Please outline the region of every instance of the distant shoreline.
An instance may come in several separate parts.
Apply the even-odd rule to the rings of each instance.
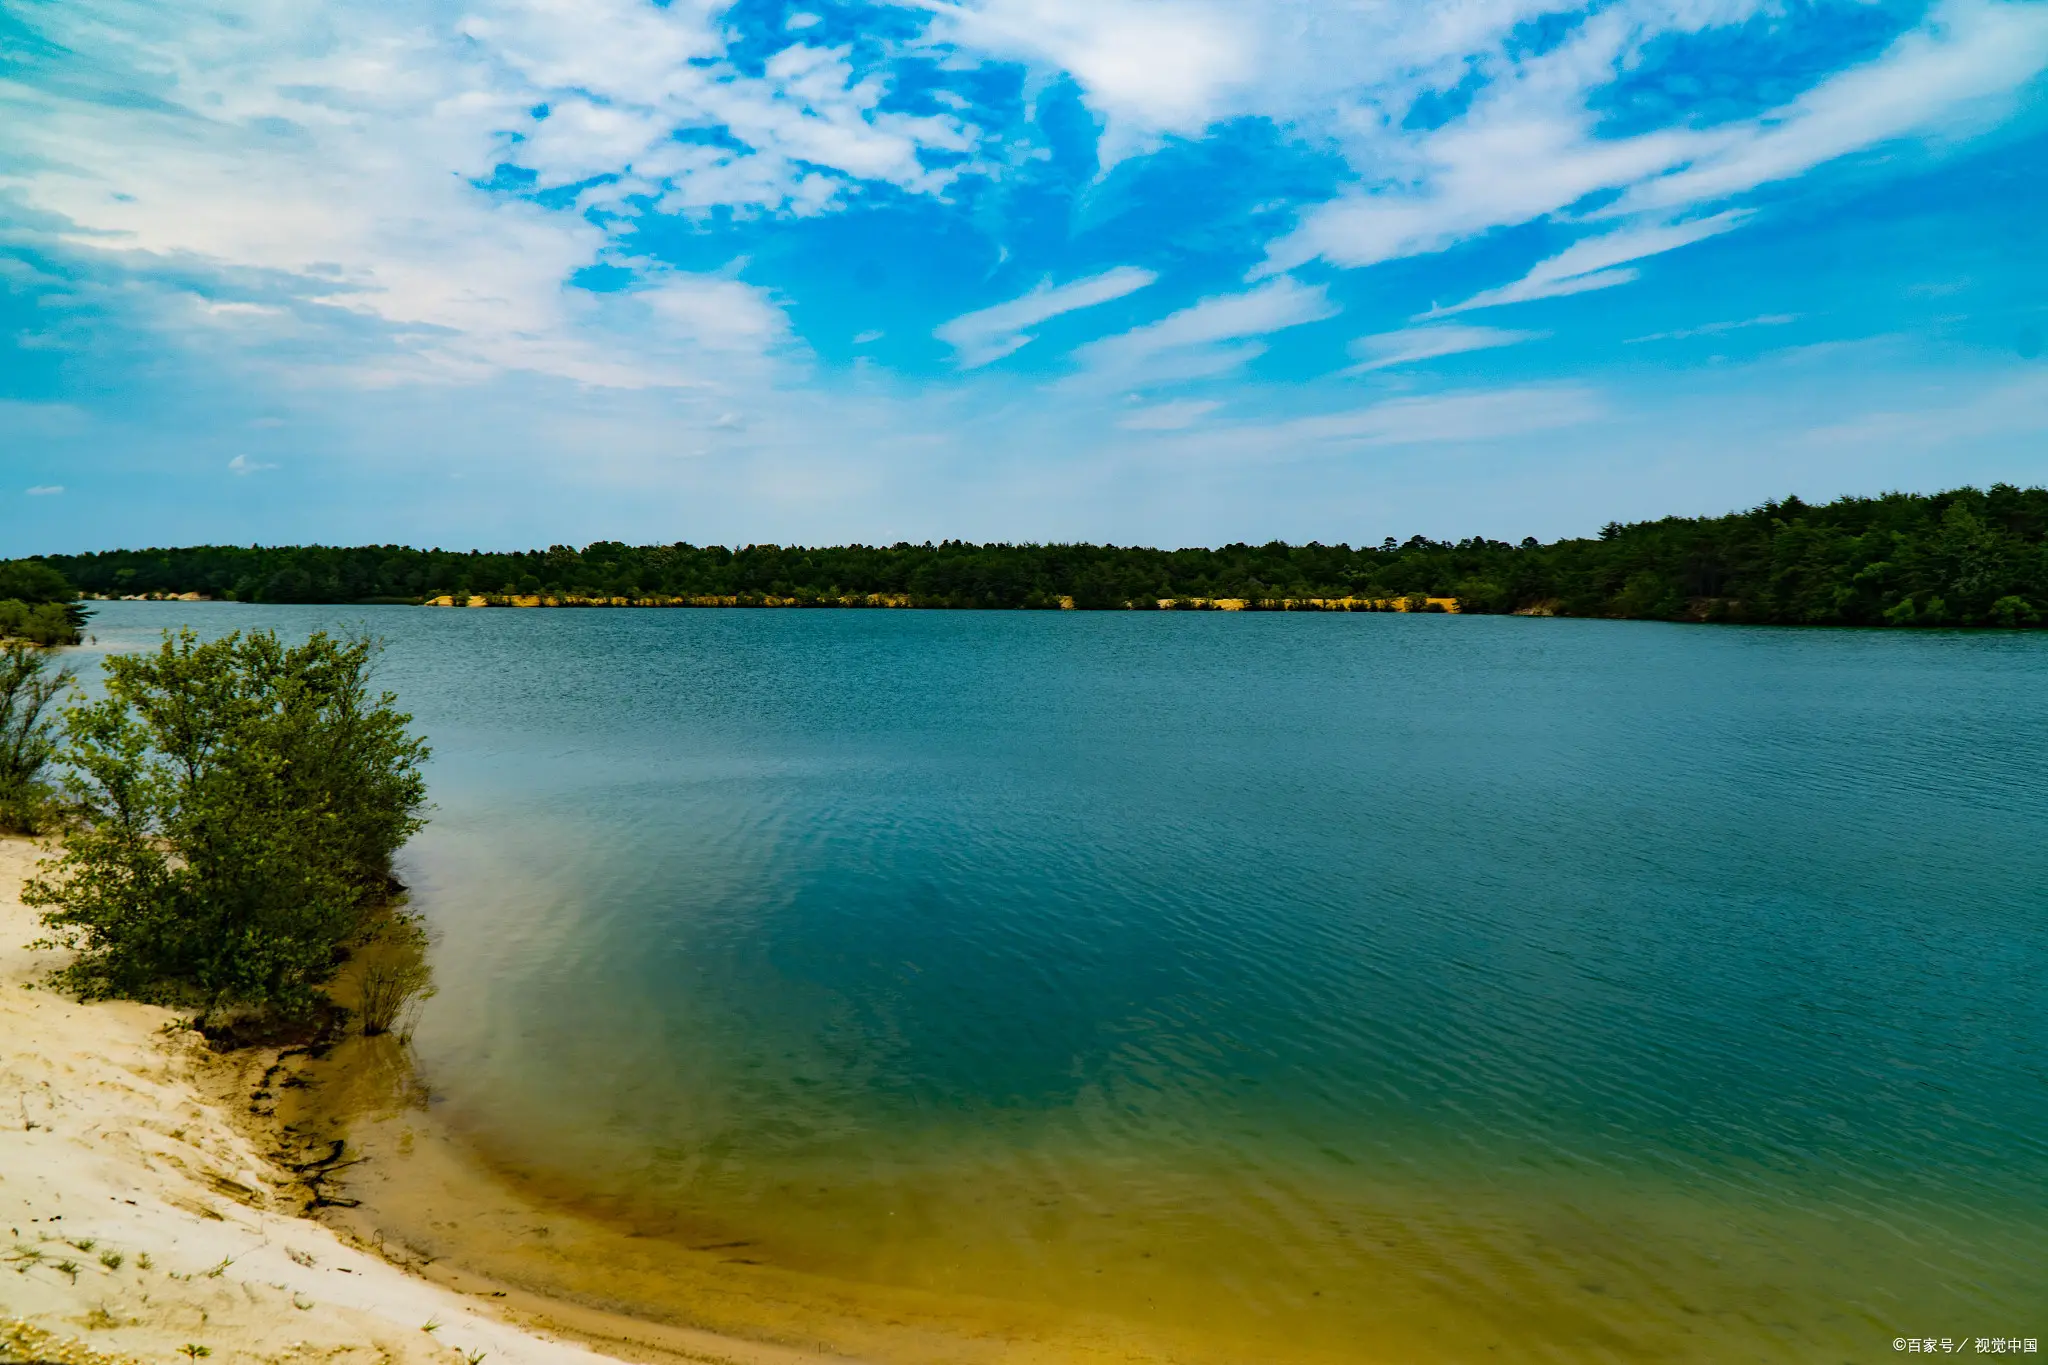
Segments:
[[[968,609],[1402,611],[1408,611],[1770,625],[2048,629],[2048,489],[1996,484],[1929,494],[1846,496],[1821,506],[1790,498],[1719,517],[1673,517],[1604,526],[1596,537],[1536,540],[1385,538],[1378,544],[1264,542],[1170,549],[1118,544],[938,541],[804,546],[593,543],[501,551],[425,549],[400,545],[190,546],[41,556],[27,563],[99,598],[202,597],[280,604],[445,602],[451,605],[818,607]]]
[[[653,597],[593,597],[538,595],[471,595],[463,602],[448,594],[422,600],[420,605],[432,607],[587,608],[781,608],[945,610],[949,608],[923,606],[909,594],[878,594],[808,597],[745,594]],[[1459,613],[1459,601],[1453,597],[1416,595],[1402,598],[1366,598],[1362,597],[1250,599],[1242,598],[1158,598],[1128,609],[1223,611],[1422,612]],[[1078,610],[1072,596],[1062,596],[1054,610]]]
[[[246,603],[189,592],[127,595],[81,595],[81,601],[212,603],[218,601],[236,605],[361,605],[533,609],[676,609],[973,610],[1080,610],[1071,596],[1061,596],[1055,605],[1042,608],[962,608],[922,601],[907,593],[801,597],[758,594],[649,596],[594,596],[531,594],[470,594],[464,602],[449,594],[420,598],[376,597],[340,603]],[[1164,597],[1101,610],[1413,613],[1462,614],[1457,597],[1414,594],[1403,597],[1299,597],[1250,599],[1238,597]],[[1556,614],[1545,603],[1511,614],[1536,616]]]

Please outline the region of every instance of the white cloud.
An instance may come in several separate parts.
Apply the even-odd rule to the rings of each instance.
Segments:
[[[536,172],[543,187],[574,185],[609,175],[618,179],[585,192],[587,203],[615,204],[634,194],[656,199],[663,211],[693,213],[724,207],[760,212],[816,213],[834,205],[849,181],[879,181],[921,194],[942,190],[962,169],[927,166],[924,152],[973,153],[979,133],[953,115],[913,115],[881,108],[890,86],[882,76],[855,72],[847,46],[824,47],[798,39],[769,57],[757,78],[726,64],[718,6],[704,0],[659,7],[637,0],[599,0],[575,7],[548,0],[500,0],[463,26],[547,111],[545,117],[523,117],[510,124],[524,139],[503,149],[507,161]],[[719,133],[715,144],[672,136],[708,130]],[[792,21],[791,32],[813,26]]]
[[[202,311],[212,317],[222,318],[245,317],[283,317],[287,310],[277,306],[235,301],[221,302],[200,299],[199,304]]]
[[[61,495],[66,491],[63,485],[38,485],[29,487],[25,491],[27,495],[35,497]]]
[[[300,345],[298,367],[352,368],[354,382],[473,381],[503,370],[535,371],[604,387],[693,386],[758,373],[761,354],[785,344],[788,326],[767,296],[728,279],[667,272],[647,288],[607,298],[566,287],[580,269],[618,259],[601,222],[473,187],[503,161],[525,166],[545,185],[602,181],[583,191],[586,209],[645,194],[672,211],[822,212],[856,181],[882,181],[914,193],[934,192],[958,171],[927,168],[925,150],[971,155],[976,135],[959,119],[884,112],[885,80],[854,74],[844,50],[791,44],[752,77],[723,63],[722,3],[692,0],[657,6],[638,0],[482,0],[456,29],[438,29],[402,7],[355,7],[344,24],[317,12],[255,0],[141,6],[128,0],[78,0],[36,14],[38,33],[77,68],[47,80],[0,84],[0,118],[10,130],[0,189],[40,221],[60,224],[63,243],[127,270],[140,288],[166,267],[254,273],[253,293],[200,304],[216,320],[277,319],[281,328],[326,329],[331,345]],[[727,127],[738,145],[708,146],[671,137],[677,127]],[[101,98],[101,89],[150,90],[150,99]],[[724,356],[741,370],[706,369],[706,354]]]
[[[1423,316],[1441,316],[1482,308],[1570,295],[1632,282],[1639,273],[1623,264],[1678,249],[1734,229],[1749,216],[1747,212],[1732,211],[1690,222],[1623,228],[1579,241],[1562,252],[1535,265],[1521,280],[1474,296],[1450,307],[1435,309]]]
[[[237,476],[244,476],[254,473],[279,468],[273,463],[253,461],[245,454],[238,454],[229,461],[227,468]]]
[[[1607,408],[1595,392],[1579,386],[1527,387],[1393,399],[1352,411],[1299,418],[1270,428],[1271,435],[1285,441],[1318,441],[1373,445],[1487,441],[1593,422],[1606,415]]]
[[[930,33],[883,50],[880,63],[823,38],[811,9],[790,16],[782,43],[758,68],[729,61],[726,0],[475,0],[452,25],[430,8],[349,6],[346,16],[264,0],[69,0],[30,19],[51,51],[76,53],[57,80],[0,84],[10,154],[0,189],[44,221],[66,220],[65,243],[150,270],[173,261],[261,275],[271,292],[204,305],[219,320],[274,319],[276,331],[381,327],[382,350],[358,369],[364,382],[480,378],[511,368],[612,387],[740,382],[790,339],[776,301],[716,277],[666,303],[633,290],[607,303],[565,285],[589,265],[617,262],[612,214],[820,214],[856,201],[865,185],[930,196],[1025,154],[975,123],[971,103],[939,90],[936,113],[905,113],[890,100],[894,59],[939,54],[955,69],[998,58],[1029,62],[1036,92],[1064,73],[1107,124],[1103,161],[1241,115],[1260,116],[1345,158],[1368,190],[1311,209],[1271,250],[1267,276],[1314,258],[1349,267],[1440,249],[1505,225],[1566,216],[1587,194],[1620,194],[1596,216],[1648,233],[1760,185],[1882,141],[1977,126],[2048,63],[2048,6],[1997,0],[1946,0],[1886,53],[1753,120],[1622,137],[1600,135],[1590,98],[1665,36],[1743,21],[1766,0],[1621,0],[1584,18],[1567,41],[1537,57],[1513,51],[1515,26],[1552,7],[1535,0],[1468,0],[1457,5],[1338,5],[1325,0],[902,0],[930,16]],[[1635,278],[1627,263],[1573,267],[1567,253],[1465,307],[1582,292]],[[1146,360],[1160,376],[1219,374],[1259,352],[1253,331],[1213,342],[1154,346]],[[473,188],[503,162],[528,170],[542,187],[580,186],[579,214]],[[1417,98],[1477,77],[1471,108],[1430,131],[1402,125]],[[1033,322],[1025,315],[958,348],[968,369],[1026,343]],[[149,91],[148,101],[100,96],[106,90]]]
[[[1211,423],[1163,440],[1163,450],[1174,458],[1221,464],[1312,458],[1355,449],[1525,443],[1538,434],[1606,422],[1614,415],[1602,393],[1583,385],[1563,384],[1465,390],[1388,399],[1360,407],[1281,420],[1228,425]]]
[[[1222,406],[1220,402],[1207,400],[1179,400],[1150,406],[1130,413],[1115,424],[1120,429],[1130,431],[1179,431],[1193,426],[1206,416]]]
[[[733,279],[669,270],[649,262],[641,262],[641,281],[624,297],[648,310],[654,322],[653,333],[702,350],[756,355],[784,341],[788,333],[787,318],[764,290]]]
[[[1608,287],[1633,279],[1641,260],[1738,223],[1726,211],[1751,189],[1892,138],[1955,135],[1998,115],[2047,59],[2048,5],[1938,0],[1926,24],[1858,71],[1834,76],[1759,117],[1617,137],[1601,126],[1597,94],[1671,38],[1781,9],[1765,0],[1617,0],[1580,16],[1567,40],[1538,56],[1514,48],[1516,25],[1556,7],[1545,0],[1466,0],[1440,5],[1293,0],[933,0],[927,36],[834,45],[842,27],[789,18],[757,60],[729,58],[728,42],[752,20],[722,0],[465,0],[464,5],[286,6],[271,0],[68,0],[21,11],[47,44],[0,83],[0,189],[20,230],[92,268],[35,278],[41,291],[90,274],[134,316],[197,349],[277,369],[246,410],[292,412],[296,470],[320,435],[313,398],[326,382],[387,385],[362,407],[392,416],[360,450],[397,450],[445,400],[410,387],[422,379],[472,382],[493,401],[503,445],[631,481],[714,431],[721,459],[699,462],[739,505],[754,496],[883,509],[928,487],[887,473],[955,447],[979,470],[1003,412],[1017,469],[1070,449],[1077,469],[1109,428],[1179,434],[1127,442],[1143,450],[1216,440],[1389,443],[1493,438],[1583,421],[1600,400],[1585,390],[1542,388],[1410,398],[1276,427],[1233,426],[1219,414],[1282,407],[1282,385],[1254,396],[1225,385],[1150,407],[1121,401],[1127,389],[1229,375],[1280,331],[1334,315],[1329,297],[1288,273],[1311,258],[1347,268],[1435,250],[1546,218],[1560,248],[1517,280],[1453,304],[1452,312]],[[818,215],[874,198],[947,200],[962,178],[1041,155],[1036,112],[1074,90],[1105,127],[1101,163],[1244,116],[1344,162],[1358,191],[1303,213],[1258,282],[1076,350],[1078,400],[1018,414],[1000,377],[911,385],[872,361],[837,390],[807,391],[785,299],[722,271],[691,274],[628,256],[634,219],[651,211],[701,219]],[[1128,266],[955,319],[939,331],[969,370],[1025,344],[1047,319],[1146,287],[1153,276]],[[1024,118],[1007,128],[962,94],[891,88],[903,59],[956,75],[1008,58],[1027,63]],[[1444,324],[1358,339],[1357,369],[1375,371],[1533,338],[1532,334]],[[504,162],[581,197],[564,210],[473,187]],[[1403,122],[1420,97],[1471,76],[1473,102],[1431,128]],[[959,215],[1007,242],[1000,197],[960,194]],[[625,266],[634,281],[601,295],[572,285],[589,266]],[[88,339],[90,306],[41,309],[66,341]],[[841,442],[852,391],[871,399],[859,441]],[[486,404],[449,419],[464,441]],[[220,471],[215,446],[189,466]],[[499,449],[480,441],[479,477]],[[30,267],[0,261],[11,285]],[[936,516],[918,532],[962,529]]]
[[[1087,370],[1122,383],[1163,382],[1224,373],[1263,353],[1264,347],[1256,338],[1334,316],[1338,310],[1320,286],[1307,286],[1287,275],[1247,291],[1205,299],[1156,322],[1079,346],[1073,355]]]
[[[1550,333],[1450,324],[1418,327],[1361,337],[1351,343],[1350,354],[1361,362],[1345,373],[1358,374],[1458,354],[1513,345],[1547,337]]]
[[[1492,81],[1524,64],[1511,56],[1520,24],[1558,10],[1549,0],[1461,0],[1456,4],[1373,4],[1320,0],[903,0],[936,15],[931,37],[974,52],[1025,62],[1040,87],[1067,76],[1105,126],[1099,154],[1105,167],[1172,136],[1195,138],[1217,124],[1238,117],[1263,118],[1315,145],[1340,151],[1367,179],[1401,181],[1414,163],[1402,122],[1420,96],[1453,88],[1470,73]],[[1766,0],[1617,0],[1614,16],[1599,15],[1582,27],[1608,29],[1613,46],[1639,47],[1668,32],[1738,21],[1766,6]],[[1604,62],[1611,79],[1614,53]]]
[[[974,5],[933,1],[926,6],[939,16],[938,36],[966,47],[1032,62],[1073,76],[1091,106],[1108,118],[1105,163],[1148,144],[1161,132],[1199,134],[1223,110],[1226,95],[1252,83],[1260,74],[1260,55],[1268,32],[1258,5],[1214,3],[1209,0],[993,0]]]
[[[1799,321],[1801,314],[1766,314],[1739,321],[1725,321],[1705,324],[1695,327],[1655,333],[1625,339],[1623,344],[1637,344],[1667,340],[1682,340],[1705,336],[1717,336],[1754,327],[1773,327],[1786,325]]]
[[[1825,79],[1799,98],[1749,119],[1704,128],[1670,127],[1623,138],[1600,135],[1591,97],[1633,64],[1647,45],[1668,32],[1738,21],[1753,5],[1624,4],[1590,15],[1572,38],[1541,57],[1512,61],[1498,50],[1475,50],[1476,68],[1489,77],[1466,113],[1429,132],[1403,133],[1387,118],[1362,121],[1344,146],[1371,188],[1318,205],[1270,247],[1264,273],[1283,271],[1315,258],[1349,268],[1439,251],[1497,229],[1549,217],[1566,222],[1575,203],[1603,193],[1614,201],[1592,217],[1663,223],[1858,151],[1904,137],[1938,137],[1951,130],[1973,128],[2009,109],[2014,93],[2048,67],[2048,6],[2011,0],[1946,0],[1875,60]],[[1586,268],[1510,285],[1494,302],[1550,296],[1628,282],[1633,271]]]
[[[1903,35],[1878,61],[1834,76],[1784,108],[1736,129],[1731,136],[1697,139],[1697,150],[1680,169],[1633,187],[1614,211],[1663,210],[1722,199],[1771,182],[1791,178],[1833,159],[1895,139],[1971,123],[2003,111],[2014,93],[2048,67],[2048,5],[1990,0],[1948,0],[1934,9],[1922,26]]]
[[[1135,267],[1123,266],[1056,287],[1046,282],[1017,299],[957,317],[935,329],[934,336],[955,348],[961,367],[973,370],[1015,352],[1035,338],[1026,330],[1054,317],[1115,300],[1152,284],[1157,278],[1153,272]]]

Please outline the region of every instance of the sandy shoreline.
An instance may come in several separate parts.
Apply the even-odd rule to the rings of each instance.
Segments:
[[[267,1059],[250,1054],[217,1058],[169,1010],[121,1001],[81,1005],[38,984],[58,958],[28,947],[41,930],[18,894],[41,852],[29,840],[0,838],[0,1230],[0,1358],[102,1365],[206,1358],[221,1365],[322,1361],[350,1365],[596,1365],[613,1358],[533,1326],[550,1319],[545,1301],[508,1302],[485,1287],[473,1296],[418,1277],[302,1216],[305,1192],[265,1143],[265,1119],[236,1112]],[[686,1331],[618,1355],[768,1365],[798,1358],[793,1351]],[[584,1324],[579,1337],[604,1339],[602,1324]]]

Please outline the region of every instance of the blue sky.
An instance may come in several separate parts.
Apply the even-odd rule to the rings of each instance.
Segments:
[[[328,0],[18,0],[0,18],[0,554],[209,541],[379,541],[506,547],[597,539],[838,542],[957,537],[1150,543],[1583,534],[1610,519],[1724,511],[1765,499],[2048,477],[2048,2],[1625,0],[1564,9],[1536,0],[736,0]]]

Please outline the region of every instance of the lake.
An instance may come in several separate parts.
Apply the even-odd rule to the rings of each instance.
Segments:
[[[432,741],[433,824],[403,855],[440,983],[415,1039],[435,1125],[537,1200],[723,1267],[717,1304],[677,1285],[670,1316],[748,1329],[887,1318],[862,1349],[908,1360],[1686,1360],[1891,1358],[1894,1336],[2048,1336],[2048,633],[1803,631],[1460,616],[711,610],[453,610],[104,603],[92,624],[101,648],[146,646],[160,629],[365,624],[388,640],[382,675]],[[530,1273],[588,1299],[608,1298],[568,1263]]]

